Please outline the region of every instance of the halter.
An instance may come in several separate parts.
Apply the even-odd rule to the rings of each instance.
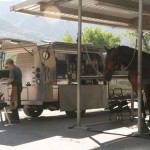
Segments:
[[[120,71],[124,71],[127,70],[133,61],[136,51],[135,49],[131,60],[130,61],[130,62],[127,67],[126,67],[122,70]],[[119,57],[118,58],[118,63],[116,67],[116,70],[119,65],[120,64]]]

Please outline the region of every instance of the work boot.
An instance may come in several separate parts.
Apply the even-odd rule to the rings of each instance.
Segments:
[[[20,122],[20,120],[18,119],[12,119],[11,122],[13,124],[19,124]]]

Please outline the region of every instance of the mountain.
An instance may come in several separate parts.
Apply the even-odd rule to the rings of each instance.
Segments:
[[[37,41],[45,40],[56,41],[61,41],[63,38],[66,32],[68,31],[73,34],[71,35],[74,37],[78,36],[77,35],[77,24],[72,22],[69,23],[65,21],[53,20],[48,20],[41,17],[26,16],[24,15],[17,14],[11,13],[13,14],[6,14],[2,16],[0,16],[0,35],[1,37],[5,36],[9,36],[17,38],[20,38]]]
[[[0,7],[1,5],[0,14],[0,37],[4,37],[19,38],[26,40],[36,41],[36,42],[45,40],[52,41],[62,41],[63,38],[66,32],[69,31],[72,35],[72,36],[76,38],[77,34],[77,23],[70,22],[58,20],[51,19],[47,19],[43,17],[37,17],[19,13],[11,12],[10,11],[10,6],[14,5],[20,2],[20,0],[8,0],[6,1],[0,1]]]
[[[20,26],[18,26],[14,24],[9,21],[2,18],[0,18],[0,37],[7,37],[16,38],[20,38],[26,40],[31,39],[29,40],[33,41],[31,40],[38,41],[43,38],[47,38],[44,34],[32,31],[27,29]]]

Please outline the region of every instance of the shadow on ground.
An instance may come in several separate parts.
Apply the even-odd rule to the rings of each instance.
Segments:
[[[108,112],[104,111],[99,111],[97,112],[87,113],[85,117],[81,119],[81,123],[87,125],[89,130],[86,129],[72,128],[76,123],[76,119],[70,119],[65,116],[66,115],[54,116],[42,116],[38,118],[31,118],[25,117],[27,118],[22,119],[20,124],[9,125],[7,126],[0,125],[0,145],[12,146],[16,146],[45,139],[59,136],[61,139],[66,138],[74,139],[78,140],[86,138],[88,138],[94,142],[99,145],[99,148],[105,147],[107,149],[110,145],[114,145],[124,140],[124,144],[132,138],[134,141],[134,137],[127,137],[123,135],[119,140],[117,139],[112,140],[107,142],[101,142],[95,138],[97,136],[102,132],[109,129],[115,129],[123,127],[129,127],[134,124],[136,124],[136,122],[127,121],[118,121],[114,123],[110,123],[107,125],[103,123],[99,123],[105,121],[109,122]],[[105,133],[108,134],[115,134],[113,133]],[[90,124],[95,123],[94,126]],[[99,122],[97,125],[95,122]],[[120,135],[122,134],[121,132]]]

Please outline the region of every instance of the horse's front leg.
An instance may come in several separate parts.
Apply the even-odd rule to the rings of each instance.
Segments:
[[[146,93],[142,93],[142,108],[143,118],[147,118],[146,117],[145,104],[146,104],[145,101],[144,97],[145,98],[144,94]],[[147,99],[147,98],[146,97],[146,99]]]
[[[145,118],[146,118],[145,103],[144,102],[144,94],[142,94],[141,105],[142,113],[142,117]],[[136,95],[137,97],[137,92]],[[147,98],[146,97],[146,99],[147,99]]]
[[[137,92],[137,76],[136,78],[135,74],[130,73],[129,76],[129,80],[132,86],[134,93],[135,91],[136,97],[138,95]],[[142,109],[141,107],[142,111],[142,114],[144,115],[142,115],[145,119],[146,117],[145,107],[143,99],[143,94],[142,96],[141,105]]]

